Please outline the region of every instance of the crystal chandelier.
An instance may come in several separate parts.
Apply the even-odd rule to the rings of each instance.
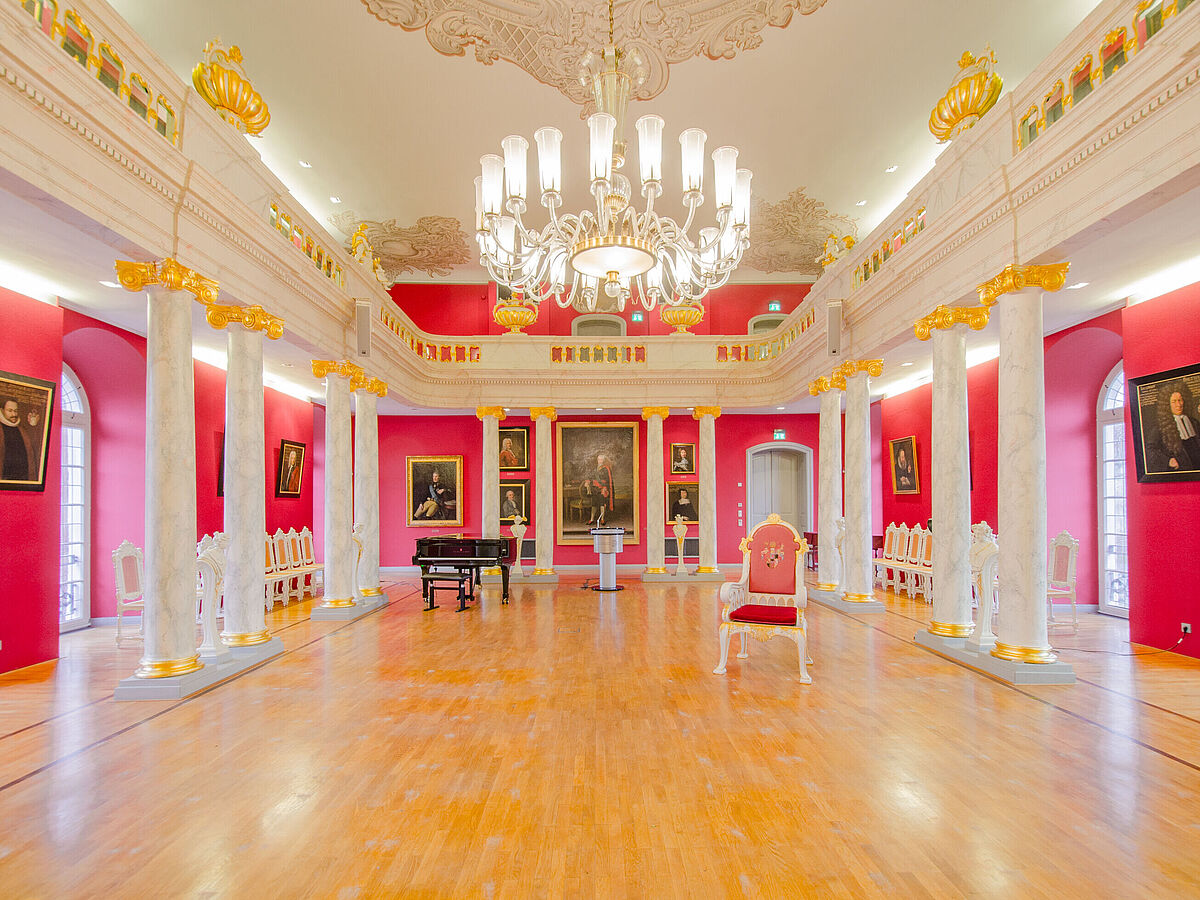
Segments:
[[[589,52],[582,60],[581,83],[591,86],[597,111],[586,119],[590,141],[590,190],[596,206],[576,214],[562,213],[561,132],[552,126],[535,131],[542,206],[549,210],[549,222],[539,229],[526,222],[528,140],[512,134],[502,140],[502,155],[488,154],[481,157],[482,175],[476,178],[476,234],[484,264],[493,280],[529,301],[539,302],[553,296],[558,305],[588,312],[622,310],[634,292],[645,309],[652,310],[660,300],[668,305],[695,304],[711,290],[725,284],[749,245],[750,170],[737,168],[738,149],[723,145],[712,152],[716,223],[699,229],[695,240],[688,236],[702,202],[706,132],[692,127],[679,134],[685,221],[658,214],[653,205],[662,192],[662,144],[664,120],[656,115],[643,115],[635,124],[638,141],[643,211],[633,208],[631,181],[618,170],[625,164],[624,117],[632,92],[645,81],[648,72],[639,54],[618,49],[613,42],[613,4],[609,3],[609,45],[600,53]]]

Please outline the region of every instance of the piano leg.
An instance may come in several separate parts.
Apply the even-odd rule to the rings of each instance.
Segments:
[[[464,574],[460,570],[458,583],[459,585],[459,591],[458,595],[459,603],[458,612],[465,611],[467,607],[466,604],[467,594],[464,589]]]
[[[509,577],[510,569],[509,565],[505,563],[500,564],[502,580],[502,604],[507,605],[509,601]]]

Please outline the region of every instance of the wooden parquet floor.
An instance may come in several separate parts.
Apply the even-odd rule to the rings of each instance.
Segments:
[[[715,586],[646,586],[628,578],[617,595],[594,594],[577,580],[554,589],[515,585],[511,606],[501,606],[493,588],[473,611],[423,611],[414,579],[392,585],[389,608],[352,624],[310,622],[306,601],[269,617],[288,650],[282,657],[184,702],[115,703],[111,689],[138,663],[139,646],[113,647],[111,627],[64,636],[62,660],[0,677],[0,897],[411,897],[415,898],[1200,897],[1200,662],[1169,653],[1135,657],[1064,650],[1082,680],[1073,687],[1012,687],[951,663],[911,643],[928,616],[926,604],[888,596],[888,614],[854,617],[809,604],[813,686],[797,683],[794,645],[784,640],[751,644],[749,660],[731,659],[727,677],[710,674],[718,658]],[[1079,634],[1055,633],[1055,646],[1131,652],[1125,622],[1087,614]]]

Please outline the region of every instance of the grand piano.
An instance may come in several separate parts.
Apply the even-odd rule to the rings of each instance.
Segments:
[[[474,589],[483,568],[500,566],[502,581],[502,603],[507,604],[509,597],[509,567],[515,556],[516,540],[512,537],[485,538],[476,536],[443,535],[418,538],[412,562],[421,568],[422,592],[426,610],[436,608],[435,597],[437,589],[458,585],[459,612],[465,610],[467,599],[474,599]]]

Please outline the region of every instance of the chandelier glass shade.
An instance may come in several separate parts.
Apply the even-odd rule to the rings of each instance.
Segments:
[[[476,178],[476,234],[483,263],[492,279],[529,301],[539,302],[553,297],[559,306],[585,311],[623,310],[633,295],[649,311],[660,302],[671,305],[694,303],[727,281],[748,247],[751,171],[737,168],[738,149],[721,146],[711,152],[715,221],[689,236],[703,201],[706,132],[689,127],[679,135],[684,221],[657,213],[654,202],[662,195],[664,119],[651,113],[636,121],[642,208],[634,208],[632,182],[619,171],[625,164],[624,117],[633,90],[645,79],[646,71],[636,51],[627,54],[610,44],[603,52],[586,54],[580,79],[592,87],[597,112],[588,117],[590,192],[595,205],[576,214],[562,212],[562,131],[546,126],[535,132],[541,205],[548,211],[548,222],[539,227],[526,221],[528,140],[517,134],[503,139],[501,153],[481,157],[482,174]]]

